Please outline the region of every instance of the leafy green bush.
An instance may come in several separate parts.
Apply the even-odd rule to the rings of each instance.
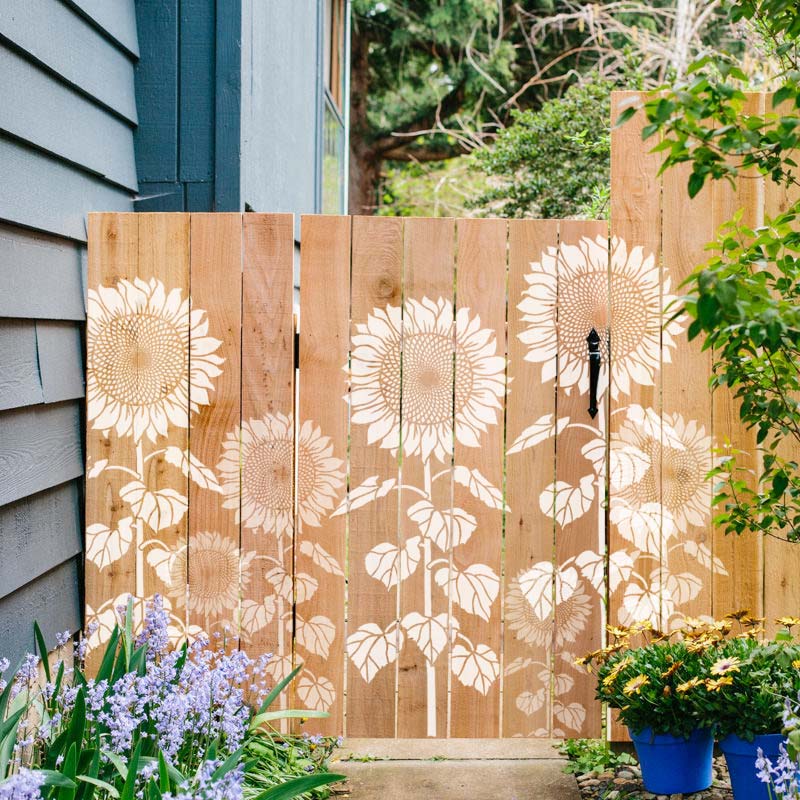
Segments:
[[[615,769],[620,766],[633,765],[637,763],[635,757],[625,752],[615,753],[607,741],[600,739],[574,739],[564,741],[558,749],[570,760],[563,770],[569,774],[578,774],[597,773]]]
[[[275,711],[270,707],[299,670],[266,693],[264,677],[269,656],[253,660],[240,651],[212,650],[204,639],[176,649],[169,648],[166,616],[157,595],[146,615],[143,631],[134,636],[131,603],[124,615],[124,625],[115,627],[94,678],[87,677],[83,666],[84,642],[78,647],[76,662],[69,667],[62,654],[69,636],[58,637],[58,660],[53,670],[48,663],[46,646],[40,630],[34,626],[40,658],[30,653],[8,681],[0,681],[0,797],[18,800],[134,800],[271,800],[294,797],[343,778],[326,772],[325,756],[334,742],[320,737],[283,737],[272,726],[278,719],[325,716],[313,711]],[[255,715],[246,700],[251,687],[263,687],[256,698],[258,709]],[[8,672],[9,663],[0,663],[0,673]]]

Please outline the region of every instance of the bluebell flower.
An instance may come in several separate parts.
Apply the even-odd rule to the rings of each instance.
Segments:
[[[0,784],[0,800],[40,800],[41,796],[40,788],[44,780],[44,776],[39,772],[29,770],[24,768],[20,768],[19,772],[9,777]]]

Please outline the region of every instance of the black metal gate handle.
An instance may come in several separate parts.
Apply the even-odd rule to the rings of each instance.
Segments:
[[[597,394],[601,362],[600,343],[600,337],[595,328],[593,327],[586,340],[588,345],[589,371],[590,385],[590,401],[588,412],[593,420],[598,413],[597,398]]]

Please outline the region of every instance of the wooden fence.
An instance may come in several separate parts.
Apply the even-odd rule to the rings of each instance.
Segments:
[[[725,395],[708,393],[709,355],[686,341],[684,320],[663,325],[677,285],[704,256],[703,244],[739,204],[759,215],[757,181],[709,188],[689,202],[681,169],[660,178],[634,121],[613,133],[611,228],[599,221],[303,217],[298,346],[293,316],[293,218],[286,214],[101,214],[90,217],[87,419],[87,616],[100,622],[92,643],[102,642],[129,593],[140,599],[163,594],[177,638],[206,631],[255,653],[272,652],[271,675],[276,680],[302,661],[294,702],[331,712],[315,729],[354,736],[598,736],[602,728],[593,679],[574,666],[574,658],[602,645],[605,624],[646,619],[666,629],[683,615],[720,615],[741,607],[769,614],[797,609],[794,549],[769,542],[770,580],[764,583],[761,539],[729,539],[711,528],[709,471],[715,442],[753,449]],[[590,417],[587,335],[593,327],[602,335],[599,415]],[[768,209],[783,201],[768,195]]]

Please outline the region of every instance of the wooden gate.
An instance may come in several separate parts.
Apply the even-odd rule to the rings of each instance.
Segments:
[[[685,613],[697,616],[764,607],[760,540],[727,539],[711,530],[709,471],[715,441],[748,446],[725,397],[708,392],[709,355],[685,340],[685,320],[664,323],[678,284],[699,261],[715,227],[743,198],[708,190],[690,204],[680,170],[657,179],[657,166],[632,123],[614,133],[611,228],[597,221],[302,217],[299,309],[294,309],[294,219],[288,214],[101,214],[90,217],[87,389],[87,618],[98,621],[93,644],[108,636],[118,604],[162,594],[177,638],[207,632],[255,653],[272,652],[271,675],[276,680],[302,661],[294,702],[331,712],[315,729],[354,736],[598,736],[602,725],[593,682],[572,660],[604,643],[604,624],[646,619],[667,628]],[[590,375],[586,337],[593,327],[601,336],[599,414],[588,414]],[[775,588],[766,610],[783,600]]]

